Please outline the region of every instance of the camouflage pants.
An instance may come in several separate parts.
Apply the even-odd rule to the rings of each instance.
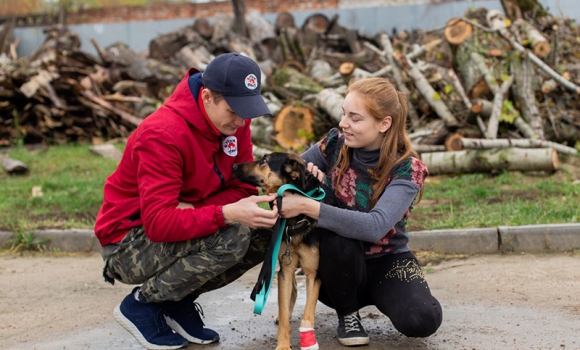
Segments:
[[[169,300],[177,301],[191,294],[198,296],[203,293],[220,288],[234,281],[250,269],[263,261],[273,231],[263,229],[251,230],[247,227],[237,224],[232,224],[206,237],[187,241],[164,243],[154,243],[149,240],[142,227],[133,228],[120,243],[104,246],[101,253],[106,264],[103,271],[105,279],[109,278],[128,284],[142,284],[141,291],[147,301],[158,302]]]

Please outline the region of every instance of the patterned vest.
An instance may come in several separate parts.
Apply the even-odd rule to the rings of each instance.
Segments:
[[[326,178],[326,182],[335,192],[339,207],[364,212],[369,212],[373,193],[372,186],[376,181],[373,177],[373,169],[354,160],[351,154],[351,161],[339,184],[338,181],[338,169],[335,165],[337,161],[340,150],[344,143],[344,136],[336,129],[331,129],[319,145],[321,152],[332,172]],[[412,209],[411,205],[398,223],[391,227],[385,229],[385,236],[373,244],[365,242],[365,252],[367,256],[375,256],[379,255],[405,252],[410,250],[408,246],[408,234],[406,230],[406,223]],[[387,181],[387,187],[394,179],[411,181],[421,189],[428,174],[425,164],[415,157],[409,157],[394,167]]]

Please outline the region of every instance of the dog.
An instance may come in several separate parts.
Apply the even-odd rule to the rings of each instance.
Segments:
[[[276,350],[291,350],[290,338],[291,330],[290,321],[297,296],[295,273],[297,269],[301,268],[306,277],[306,291],[307,295],[304,313],[300,324],[301,332],[301,350],[315,350],[319,348],[315,340],[313,331],[314,327],[315,311],[321,283],[317,275],[319,259],[319,242],[323,229],[315,228],[316,220],[304,215],[300,215],[293,218],[286,218],[286,228],[282,241],[278,258],[280,266],[278,274],[278,341]],[[306,193],[320,186],[325,188],[326,195],[325,202],[330,202],[326,197],[332,197],[331,191],[318,180],[307,168],[305,162],[300,156],[287,153],[277,152],[266,155],[258,161],[235,164],[233,168],[233,176],[241,181],[261,188],[266,193],[276,193],[283,184],[291,184]]]

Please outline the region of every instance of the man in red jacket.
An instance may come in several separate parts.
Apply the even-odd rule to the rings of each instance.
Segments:
[[[200,294],[226,285],[263,260],[272,232],[268,230],[249,230],[258,227],[273,227],[278,215],[277,210],[264,210],[257,204],[274,201],[275,195],[257,196],[257,189],[232,178],[232,164],[253,161],[250,127],[251,118],[271,114],[261,96],[261,71],[254,61],[238,54],[231,53],[218,56],[207,67],[204,73],[192,68],[164,104],[142,122],[129,138],[121,161],[116,170],[106,181],[104,188],[104,201],[96,219],[95,233],[101,244],[104,263],[103,277],[113,284],[115,280],[129,284],[140,284],[114,310],[115,319],[147,349],[178,349],[191,342],[203,344],[219,341],[219,334],[205,327],[199,314],[203,312],[195,300]]]

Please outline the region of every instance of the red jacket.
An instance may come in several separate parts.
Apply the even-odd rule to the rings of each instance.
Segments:
[[[141,123],[129,138],[122,158],[116,170],[106,181],[104,188],[104,202],[96,218],[95,233],[102,246],[120,242],[131,228],[143,225],[148,238],[154,242],[175,242],[207,236],[226,226],[222,212],[222,205],[236,202],[242,198],[257,194],[256,188],[232,178],[232,164],[253,161],[250,127],[250,119],[231,137],[226,137],[218,131],[200,109],[191,91],[196,95],[202,86],[197,74],[188,82],[190,76],[199,72],[192,68],[164,104]],[[179,201],[193,204],[195,209],[176,209]]]

